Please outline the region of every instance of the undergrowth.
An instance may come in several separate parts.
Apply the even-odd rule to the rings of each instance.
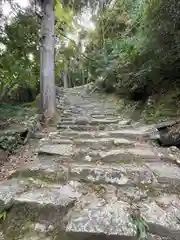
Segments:
[[[19,125],[17,124],[22,124],[23,121],[27,118],[35,114],[36,112],[36,108],[34,107],[30,107],[27,105],[19,104],[21,105],[9,104],[3,103],[5,104],[0,104],[0,129],[3,129],[7,127],[12,127],[12,124]]]
[[[86,49],[86,53],[93,61],[88,60],[84,61],[84,67],[87,68],[91,76],[90,80],[96,84],[100,89],[109,92],[117,92],[122,98],[137,101],[145,101],[152,97],[154,102],[148,105],[142,114],[142,117],[149,122],[166,119],[170,117],[175,117],[179,115],[179,98],[178,94],[180,85],[180,80],[179,76],[180,66],[180,2],[175,0],[164,1],[156,0],[145,0],[141,1],[137,0],[115,0],[111,5],[99,10],[97,19],[95,19],[96,28],[89,33],[88,38],[89,42]],[[157,100],[156,96],[160,96]],[[135,105],[132,101],[131,105]]]
[[[180,89],[174,89],[162,94],[157,96],[153,96],[149,102],[148,104],[148,101],[141,115],[141,117],[146,123],[150,123],[159,122],[171,119],[175,119],[180,117]]]

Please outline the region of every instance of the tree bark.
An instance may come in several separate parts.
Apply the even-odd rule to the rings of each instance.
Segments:
[[[53,7],[53,0],[43,0],[42,5],[43,16],[41,30],[41,40],[42,42],[40,52],[40,107],[40,111],[43,116],[44,120],[53,118],[54,115],[56,111],[56,94],[55,89],[54,68],[54,29],[55,19]]]
[[[64,69],[63,78],[63,82],[64,88],[68,88],[68,68],[66,60],[65,59],[64,65]]]

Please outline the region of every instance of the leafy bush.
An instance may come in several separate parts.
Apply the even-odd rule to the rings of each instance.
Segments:
[[[38,34],[40,25],[38,19],[34,15],[31,10],[27,8],[25,12],[19,11],[15,17],[10,21],[5,22],[4,27],[0,29],[0,45],[4,47],[4,51],[1,47],[0,58],[0,102],[5,101],[3,102],[11,101],[15,102],[32,101],[36,95],[39,76],[39,54],[38,50],[39,42],[39,38]]]
[[[91,40],[87,48],[86,53],[94,59],[99,64],[94,64],[89,70],[94,79],[99,79],[101,76],[104,80],[102,86],[105,90],[116,91],[135,100],[143,100],[149,96],[161,91],[166,92],[169,88],[180,87],[180,80],[179,76],[180,64],[180,2],[176,0],[167,0],[163,1],[157,0],[145,0],[141,1],[135,0],[116,0],[115,3],[102,12],[100,17],[96,23],[97,27],[95,30],[96,34],[91,35],[95,38]]]

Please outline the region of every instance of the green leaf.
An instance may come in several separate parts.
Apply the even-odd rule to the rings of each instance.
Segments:
[[[7,212],[5,211],[1,213],[0,214],[0,220],[1,220],[5,221],[7,216]]]

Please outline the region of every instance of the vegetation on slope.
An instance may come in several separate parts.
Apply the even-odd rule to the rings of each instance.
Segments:
[[[126,98],[137,101],[146,101],[151,95],[155,101],[151,107],[157,107],[159,101],[163,100],[166,106],[166,95],[169,107],[176,116],[176,112],[180,94],[180,79],[179,75],[180,63],[180,2],[176,0],[165,1],[155,0],[145,0],[141,1],[137,0],[116,0],[111,6],[100,12],[100,16],[96,21],[96,28],[90,36],[90,41],[85,52],[99,64],[92,64],[89,70],[92,76],[91,81],[96,79],[96,83],[100,88],[110,92],[115,92]],[[172,113],[166,111],[165,117],[170,116]],[[173,99],[169,105],[169,99],[172,95]],[[153,116],[157,117],[157,114],[154,112]]]

